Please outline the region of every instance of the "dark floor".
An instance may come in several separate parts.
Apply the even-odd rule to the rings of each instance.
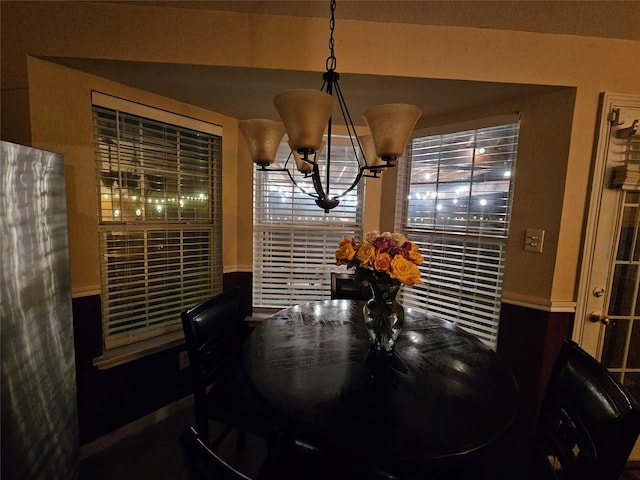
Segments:
[[[80,461],[79,480],[188,480],[184,469],[179,440],[181,433],[192,424],[193,417],[192,408],[188,407],[171,415],[163,421],[149,427],[139,433],[130,436],[101,452]],[[237,468],[250,476],[255,475],[264,458],[265,445],[263,440],[247,434],[245,451],[242,455],[235,453],[235,434],[232,432],[216,452]],[[212,438],[220,427],[212,424]]]
[[[149,427],[139,433],[130,436],[94,456],[81,460],[79,480],[188,480],[184,470],[179,440],[180,434],[192,424],[192,406],[173,414],[163,421]],[[221,456],[238,469],[250,476],[255,475],[264,458],[266,450],[264,440],[247,434],[245,451],[242,455],[235,453],[235,436],[233,432],[216,451]],[[640,462],[634,462],[623,474],[619,480],[640,480]],[[220,425],[212,425],[212,436],[214,436]]]
[[[628,467],[620,478],[620,480],[640,480],[640,462],[633,462],[628,465]]]

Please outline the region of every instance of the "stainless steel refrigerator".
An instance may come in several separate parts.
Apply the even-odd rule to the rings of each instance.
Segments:
[[[78,426],[66,205],[63,159],[61,155],[2,141],[0,161],[0,243],[2,276],[0,283],[1,359],[1,471],[3,479],[45,479],[49,480],[78,478]]]

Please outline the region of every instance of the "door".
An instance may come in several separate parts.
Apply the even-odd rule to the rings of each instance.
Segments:
[[[573,338],[587,351],[602,362],[629,390],[640,402],[640,138],[640,96],[604,94],[601,103],[601,116],[587,229],[585,235],[585,247]],[[635,461],[640,459],[640,444],[636,444],[632,457]]]

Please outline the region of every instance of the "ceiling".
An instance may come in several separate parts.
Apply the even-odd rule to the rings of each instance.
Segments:
[[[339,1],[336,8],[336,22],[343,18],[377,21],[454,25],[630,39],[640,40],[640,31],[631,19],[640,18],[640,2],[554,1],[360,1]],[[66,66],[236,118],[278,118],[271,99],[280,92],[297,88],[319,88],[322,83],[321,73],[212,66],[120,61],[114,60],[58,57],[48,59]],[[366,108],[383,103],[414,103],[422,109],[426,118],[512,98],[552,90],[548,86],[348,74],[341,74],[340,84],[354,121],[357,125]],[[330,17],[328,2],[311,0],[291,1],[204,1],[116,2],[167,8],[212,9],[251,13]]]
[[[273,97],[284,91],[301,88],[319,89],[322,83],[322,73],[213,66],[151,63],[68,58],[49,59],[70,67],[177,100],[239,119],[258,118],[279,119],[272,101]],[[355,124],[361,124],[361,116],[367,108],[384,103],[411,103],[421,107],[424,116],[436,116],[450,112],[539,92],[548,91],[553,87],[530,85],[380,76],[348,74],[340,74],[340,86]]]
[[[459,26],[600,37],[640,40],[640,31],[637,21],[640,16],[640,3],[636,0],[566,0],[562,1],[544,0],[409,0],[340,0],[336,2],[335,20],[348,19],[379,22]],[[204,0],[185,0],[179,1],[162,0],[158,1],[120,1],[116,2],[159,7],[216,10],[246,13],[330,18],[329,0],[292,0],[288,1],[270,0],[257,1],[241,0],[214,1]]]

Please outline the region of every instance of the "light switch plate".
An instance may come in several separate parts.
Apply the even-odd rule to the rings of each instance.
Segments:
[[[542,253],[544,240],[545,231],[540,229],[526,229],[525,231],[524,250],[537,253]]]

